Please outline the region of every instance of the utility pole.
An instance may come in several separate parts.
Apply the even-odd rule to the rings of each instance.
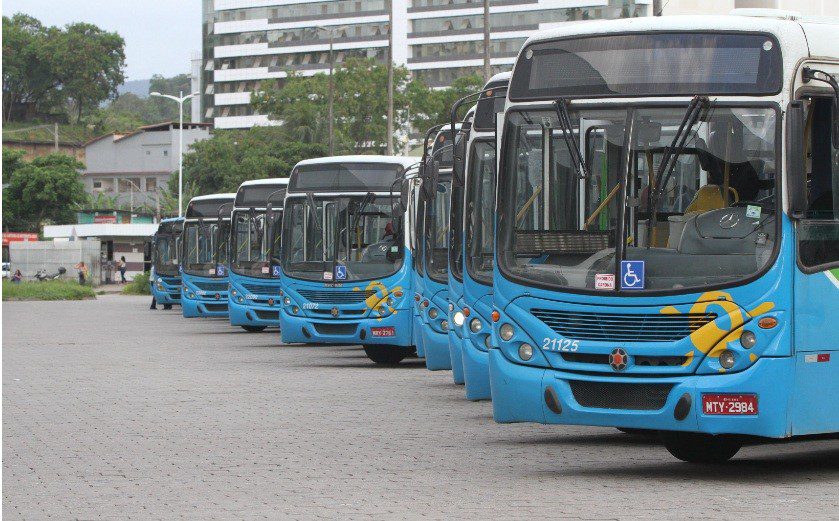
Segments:
[[[387,150],[387,155],[393,155],[393,137],[394,127],[393,123],[394,113],[394,100],[393,85],[394,81],[393,58],[393,4],[392,0],[388,0],[387,4],[388,8],[388,18],[389,22],[388,35],[388,60],[387,101],[387,130],[386,134]]]
[[[334,58],[333,54],[334,38],[334,29],[329,31],[330,36],[329,45],[329,73],[328,96],[328,149],[330,157],[334,155],[334,138],[333,115],[334,93],[334,80],[333,76],[334,70]]]
[[[662,0],[653,0],[653,6],[652,4],[653,11],[653,15],[656,16],[662,16],[662,12],[663,8],[662,4]]]
[[[179,166],[178,185],[178,216],[182,218],[183,178],[183,106],[184,102],[200,94],[197,92],[184,96],[182,90],[179,97],[158,93],[160,92],[151,92],[149,96],[163,97],[177,102],[179,106],[179,147],[178,162]]]
[[[484,81],[487,82],[491,76],[490,49],[490,17],[489,0],[483,0],[483,55]]]
[[[54,137],[54,150],[56,153],[59,152],[59,126],[57,122],[55,122],[54,125],[54,129],[53,133]]]

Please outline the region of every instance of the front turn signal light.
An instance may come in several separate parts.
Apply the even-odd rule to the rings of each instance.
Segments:
[[[491,314],[491,318],[493,322],[498,322],[500,319],[500,312],[496,310],[493,310]]]
[[[758,326],[763,329],[772,329],[779,323],[775,317],[764,317],[758,320]]]

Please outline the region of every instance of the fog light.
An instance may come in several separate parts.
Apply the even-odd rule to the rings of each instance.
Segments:
[[[485,347],[489,350],[491,345],[490,342],[490,335],[486,335],[484,341]]]
[[[299,308],[297,306],[293,306],[292,308],[292,312],[293,314],[297,314],[299,312]]]
[[[448,308],[449,312],[455,311],[454,310],[454,304],[450,302],[448,305]]]
[[[391,299],[390,296],[387,300],[387,305],[392,307],[393,306],[395,301],[394,301],[392,297]]]
[[[519,355],[523,361],[527,361],[531,359],[533,355],[533,351],[532,346],[524,342],[519,348]]]
[[[740,343],[745,349],[749,349],[755,346],[757,339],[755,334],[748,330],[742,332],[740,339]]]
[[[379,314],[381,315],[385,315],[386,311],[386,310],[383,306],[379,306],[378,311]]]
[[[285,305],[289,305],[291,304],[291,300],[290,297],[285,297],[283,301]]]
[[[500,326],[499,330],[499,334],[503,341],[507,341],[511,340],[514,334],[514,330],[513,326],[508,323],[505,323]]]
[[[161,281],[163,281],[161,277],[158,277],[156,281],[156,282],[161,283],[163,282]]]
[[[195,294],[192,292],[191,291],[188,295],[190,299],[191,298],[193,299],[195,298]]]
[[[472,333],[476,333],[480,332],[482,328],[482,324],[478,318],[473,318],[470,322],[469,328]]]
[[[459,311],[458,311],[454,313],[453,317],[453,321],[455,325],[459,327],[463,326],[464,322],[465,322],[465,318],[463,313]]]
[[[239,303],[243,303],[244,302],[244,298],[240,296],[237,299],[237,300]]]
[[[449,326],[448,321],[444,320],[441,323],[441,327],[443,331],[448,331]]]
[[[732,368],[735,364],[736,358],[734,352],[729,350],[725,350],[720,353],[719,360],[720,364],[723,368],[728,369]]]
[[[158,290],[163,291],[164,289],[163,285],[160,283],[159,283],[156,285]]]
[[[231,293],[234,297],[238,295],[238,294],[237,290],[233,289],[232,288]]]
[[[436,308],[430,308],[428,312],[428,316],[432,319],[436,319],[438,315],[438,312]]]

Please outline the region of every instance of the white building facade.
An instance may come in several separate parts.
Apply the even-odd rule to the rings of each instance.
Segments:
[[[304,75],[328,72],[330,31],[322,28],[334,29],[334,60],[337,65],[351,57],[371,58],[383,63],[387,61],[389,30],[388,6],[393,8],[393,61],[407,66],[413,75],[432,87],[446,87],[459,77],[483,72],[483,1],[476,0],[203,0],[202,103],[202,121],[213,123],[216,128],[242,128],[271,123],[266,116],[255,114],[250,104],[251,93],[264,81],[282,81],[290,71]],[[652,0],[490,0],[490,48],[493,73],[511,69],[518,51],[528,35],[535,31],[564,23],[596,19],[647,16],[651,14]]]

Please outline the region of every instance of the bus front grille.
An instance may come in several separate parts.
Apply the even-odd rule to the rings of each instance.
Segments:
[[[256,309],[258,310],[254,310],[257,318],[261,320],[279,320],[279,311],[272,311],[262,310]]]
[[[180,278],[176,277],[161,277],[163,282],[164,283],[170,285],[180,286]]]
[[[357,324],[347,324],[321,323],[315,322],[313,325],[318,334],[327,335],[345,335],[349,336],[355,334],[357,328]]]
[[[351,304],[364,302],[368,298],[376,294],[376,290],[356,291],[348,290],[336,291],[308,290],[300,290],[298,293],[307,300],[314,303],[335,304]]]
[[[243,287],[249,292],[253,294],[262,295],[279,295],[279,284],[275,285],[265,284],[243,284]]]
[[[569,380],[569,384],[573,395],[578,404],[584,407],[604,409],[639,410],[659,410],[663,408],[674,384],[593,382],[589,381]]]
[[[658,356],[632,355],[633,365],[645,367],[672,367],[685,365],[688,360],[687,356]],[[609,365],[609,354],[575,353],[561,353],[562,359],[568,362],[576,363]]]
[[[228,284],[225,282],[205,282],[197,281],[192,283],[198,288],[205,291],[216,292],[220,292],[228,290]]]
[[[593,340],[623,342],[673,342],[683,339],[703,326],[711,322],[718,316],[714,313],[656,314],[620,314],[596,312],[563,311],[542,309],[531,309],[532,314],[553,330],[567,338],[578,340]]]
[[[215,303],[205,303],[204,305],[208,312],[223,312],[228,310],[227,304]]]

